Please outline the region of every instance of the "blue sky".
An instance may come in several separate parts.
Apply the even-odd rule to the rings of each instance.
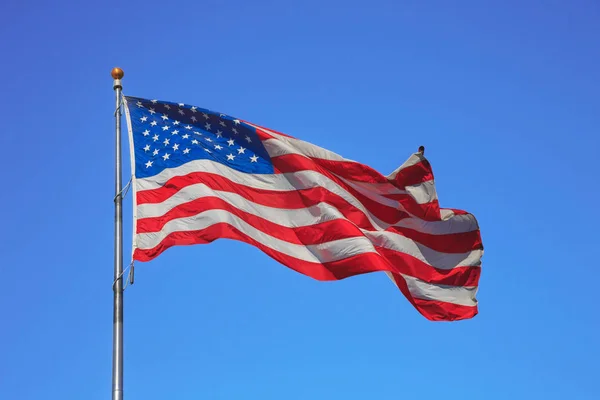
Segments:
[[[172,248],[153,262],[137,264],[136,283],[125,292],[125,399],[386,399],[409,398],[440,399],[598,399],[597,364],[600,355],[597,283],[600,278],[597,258],[600,80],[600,5],[594,1],[395,1],[304,1],[299,2],[233,1],[173,2],[135,1],[108,3],[5,1],[0,7],[2,97],[2,197],[1,262],[0,399],[105,399],[110,397],[111,383],[114,98],[110,69],[117,65],[125,69],[124,90],[127,95],[183,102],[223,112],[302,138],[389,174],[422,144],[433,166],[441,205],[468,210],[478,217],[486,250],[478,295],[480,315],[457,323],[431,323],[417,313],[384,274],[364,275],[337,282],[318,282],[287,269],[246,244],[222,240],[210,245]],[[125,199],[125,255],[130,255],[131,199]]]

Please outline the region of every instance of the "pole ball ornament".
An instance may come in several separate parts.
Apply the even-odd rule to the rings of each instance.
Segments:
[[[116,80],[119,80],[123,78],[124,74],[123,70],[120,68],[116,67],[112,69],[111,74],[112,78]]]

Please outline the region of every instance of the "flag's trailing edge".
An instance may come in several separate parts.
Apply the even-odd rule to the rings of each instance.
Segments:
[[[222,114],[189,105],[125,96],[125,110],[129,131],[133,177],[134,219],[133,258],[139,261],[152,260],[171,246],[208,243],[220,238],[236,239],[251,244],[287,267],[318,280],[339,280],[350,276],[377,271],[385,272],[420,313],[430,320],[460,320],[474,317],[478,313],[476,299],[483,249],[478,225],[474,216],[463,211],[439,208],[431,166],[422,153],[415,153],[391,175],[384,176],[366,165],[346,159],[332,152],[299,139]]]

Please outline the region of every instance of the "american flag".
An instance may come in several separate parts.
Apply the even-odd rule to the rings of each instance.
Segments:
[[[483,249],[478,224],[474,216],[464,211],[439,208],[431,166],[422,153],[412,154],[404,164],[387,177],[366,165],[346,159],[328,150],[284,134],[224,114],[185,104],[124,96],[132,152],[134,205],[134,261],[150,261],[172,246],[208,243],[220,238],[236,239],[251,244],[287,267],[318,280],[339,280],[350,276],[377,271],[385,272],[417,310],[429,320],[457,320],[471,318],[477,314],[477,292]]]

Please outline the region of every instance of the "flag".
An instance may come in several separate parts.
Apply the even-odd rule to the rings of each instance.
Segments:
[[[172,246],[209,243],[222,237],[249,243],[287,267],[318,280],[338,280],[360,274],[378,271],[385,272],[416,309],[429,320],[460,320],[474,317],[478,312],[476,299],[483,249],[478,224],[474,216],[464,211],[439,207],[431,165],[421,152],[413,154],[395,172],[385,176],[364,164],[346,159],[331,151],[298,139],[228,115],[185,104],[124,96],[130,141],[133,173],[134,219],[133,259],[139,261],[150,261]]]

